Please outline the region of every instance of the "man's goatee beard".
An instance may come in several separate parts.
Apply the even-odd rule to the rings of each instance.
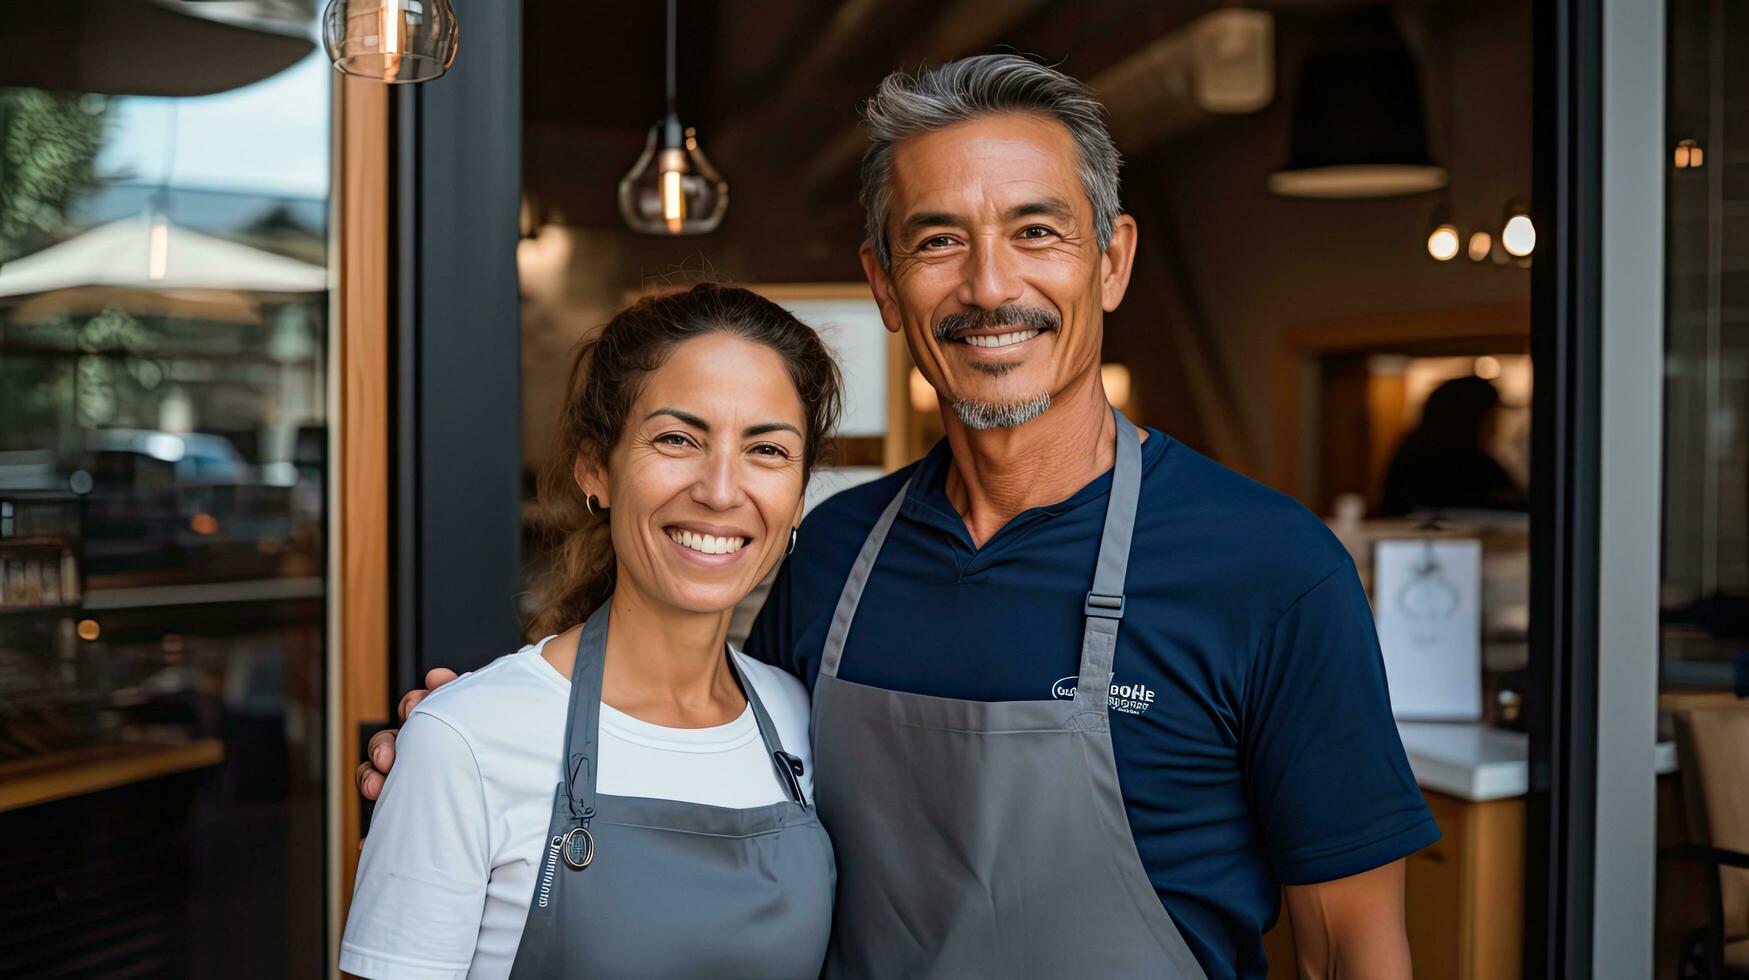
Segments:
[[[1003,428],[1016,428],[1040,416],[1051,406],[1051,395],[1047,392],[1025,401],[1010,403],[992,403],[963,399],[955,402],[952,407],[957,417],[970,429],[982,431]]]

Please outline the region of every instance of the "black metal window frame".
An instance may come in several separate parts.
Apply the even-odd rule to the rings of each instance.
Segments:
[[[1527,803],[1525,976],[1588,977],[1592,971],[1598,743],[1598,587],[1601,385],[1603,13],[1601,0],[1543,0],[1535,17],[1534,223],[1541,232],[1532,277],[1532,353],[1537,372],[1532,405],[1531,613],[1530,792]]]
[[[394,97],[394,191],[390,264],[396,277],[392,315],[393,423],[391,429],[391,696],[421,684],[432,666],[470,671],[520,644],[517,596],[523,587],[520,555],[522,467],[520,297],[516,263],[522,156],[522,0],[498,0],[469,21],[463,48],[450,72],[432,82],[400,87]]]

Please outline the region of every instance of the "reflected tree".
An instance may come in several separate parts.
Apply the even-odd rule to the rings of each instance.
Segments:
[[[103,96],[53,93],[24,88],[0,90],[0,263],[48,245],[58,237],[68,207],[79,195],[98,183],[93,160],[102,144],[109,100]]]

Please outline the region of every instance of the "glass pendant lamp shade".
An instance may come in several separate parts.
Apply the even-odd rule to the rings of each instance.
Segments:
[[[726,212],[729,187],[704,154],[694,129],[682,125],[676,110],[676,42],[678,26],[677,0],[668,0],[666,14],[665,89],[667,112],[649,131],[643,153],[618,185],[618,205],[622,218],[633,231],[659,235],[685,235],[709,233],[717,228]]]
[[[671,115],[651,127],[642,155],[618,185],[618,202],[621,215],[631,229],[647,234],[670,235],[705,234],[717,228],[727,210],[728,186],[706,157],[692,128],[682,129],[678,119]]]
[[[343,73],[390,83],[424,82],[442,75],[453,64],[458,48],[458,24],[449,0],[330,0],[323,18],[323,37],[327,52],[337,69]]]

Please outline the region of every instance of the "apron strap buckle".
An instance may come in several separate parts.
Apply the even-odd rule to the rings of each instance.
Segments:
[[[571,756],[569,770],[564,784],[564,788],[571,813],[576,818],[585,821],[594,816],[593,795],[594,784],[590,759],[585,755],[578,753]],[[586,784],[579,787],[579,775],[585,776]],[[585,774],[587,768],[589,773]]]
[[[1088,617],[1122,620],[1126,598],[1122,594],[1110,595],[1090,591],[1086,597],[1084,605],[1084,615]]]
[[[777,750],[773,754],[777,769],[792,800],[807,810],[808,804],[802,789],[800,779],[804,772],[804,765],[800,758],[782,750]]]

